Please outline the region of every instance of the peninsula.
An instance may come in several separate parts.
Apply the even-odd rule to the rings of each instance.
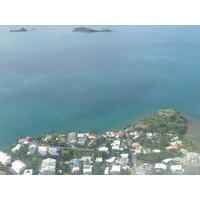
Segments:
[[[22,28],[18,30],[10,30],[10,32],[26,32],[28,31],[24,28]]]
[[[111,30],[109,29],[96,30],[88,28],[82,27],[78,27],[80,28],[75,28],[75,29],[71,31],[73,32],[83,32],[87,33],[100,32],[111,32]]]
[[[164,108],[156,111],[152,114],[143,118],[137,122],[134,122],[116,131],[109,131],[102,133],[98,133],[94,130],[86,132],[79,130],[75,132],[70,131],[62,132],[52,130],[37,136],[21,138],[0,152],[0,174],[39,175],[167,175],[174,175],[181,174],[188,175],[197,174],[200,170],[200,143],[187,140],[184,135],[187,131],[188,123],[187,119],[180,113],[172,109]]]

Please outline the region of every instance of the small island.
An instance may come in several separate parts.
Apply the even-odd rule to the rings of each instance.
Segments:
[[[88,28],[82,27],[78,27],[80,28],[75,28],[75,29],[71,31],[73,32],[83,32],[87,33],[100,32],[111,32],[111,30],[110,29],[106,29],[98,30]]]
[[[26,32],[28,31],[24,28],[22,28],[18,30],[10,30],[10,32]]]

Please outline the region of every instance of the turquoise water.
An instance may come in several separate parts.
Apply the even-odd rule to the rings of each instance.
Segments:
[[[200,77],[200,26],[86,26],[93,28],[109,28],[115,32],[108,33],[72,33],[72,29],[79,26],[12,26],[0,26],[0,149],[6,146],[22,136],[34,136],[54,129],[59,131],[74,130],[80,129],[86,131],[94,129],[101,132],[118,128],[158,109],[168,107],[179,111],[195,120],[197,125],[200,120]],[[36,30],[23,33],[10,33],[9,29],[18,29],[22,27],[28,29],[35,28]],[[195,139],[200,142],[200,138],[196,132]],[[68,38],[59,38],[64,35]]]

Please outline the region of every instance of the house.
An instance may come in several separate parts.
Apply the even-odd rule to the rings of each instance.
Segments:
[[[184,162],[185,164],[189,164],[196,165],[198,163],[199,163],[200,160],[199,155],[198,153],[192,152],[188,152],[185,157]]]
[[[146,133],[147,136],[150,140],[153,136],[153,134],[151,133]]]
[[[44,141],[46,141],[51,140],[52,136],[51,134],[46,134],[45,139],[44,137]]]
[[[109,152],[107,147],[101,147],[100,146],[99,151],[105,151],[106,153],[110,153]]]
[[[143,151],[144,154],[149,153],[151,153],[151,150],[148,148],[144,148]]]
[[[18,142],[19,143],[23,143],[28,141],[33,138],[31,137],[27,137],[23,139],[19,139]]]
[[[104,171],[104,174],[107,175],[109,174],[109,167],[106,167]]]
[[[161,152],[159,149],[155,149],[153,150],[151,151],[157,153]]]
[[[115,134],[114,132],[107,132],[106,135],[107,137],[112,138],[116,135]]]
[[[169,158],[162,160],[162,162],[167,163],[173,160],[172,158]]]
[[[136,175],[149,175],[151,173],[151,169],[149,165],[148,164],[145,164],[141,165],[137,168],[136,173]]]
[[[120,158],[120,160],[118,162],[119,164],[125,166],[129,165],[129,159],[127,158]]]
[[[187,154],[187,150],[183,149],[180,149],[181,152],[186,155]]]
[[[71,173],[75,175],[79,175],[80,173],[80,167],[78,166],[73,166],[72,171],[71,169]]]
[[[116,157],[113,156],[111,157],[105,160],[107,161],[105,162],[112,163],[115,161]]]
[[[29,150],[28,154],[31,155],[32,155],[36,152],[37,148],[37,145],[33,144],[30,146],[29,145]]]
[[[120,154],[121,158],[128,158],[129,154]]]
[[[33,175],[33,169],[26,169],[23,174],[24,175]]]
[[[11,157],[9,156],[5,153],[1,151],[0,152],[0,161],[3,165],[7,165],[11,163]]]
[[[78,138],[88,137],[89,135],[89,133],[80,133],[78,134],[77,135]]]
[[[102,157],[96,157],[96,160],[94,161],[99,162],[103,162],[103,161]]]
[[[83,174],[86,175],[91,175],[92,174],[92,170],[93,166],[91,165],[83,165]]]
[[[48,152],[49,152],[50,155],[55,156],[59,156],[60,154],[60,149],[56,147],[50,147]]]
[[[79,160],[83,162],[83,164],[87,164],[85,163],[89,164],[92,164],[92,156],[84,156]]]
[[[121,171],[121,169],[120,165],[114,165],[113,163],[111,170],[110,169],[110,174],[115,175],[120,175]]]
[[[166,165],[162,163],[156,163],[154,167],[154,169],[158,171],[165,170],[167,169],[167,165]]]
[[[159,138],[161,138],[162,134],[157,132],[155,132],[153,133],[154,137]]]
[[[143,134],[143,131],[135,131],[134,134],[135,135],[134,139],[135,139],[139,137]]]
[[[70,160],[70,164],[72,164],[74,166],[79,166],[80,164],[79,160],[76,158]]]
[[[78,144],[83,145],[85,145],[87,138],[85,137],[81,137],[79,138],[78,139]]]
[[[140,149],[135,149],[135,154],[134,152],[135,155],[141,153],[143,151]]]
[[[76,133],[75,132],[72,132],[68,133],[68,142],[73,143],[77,142],[76,141]]]
[[[115,132],[115,136],[120,136],[125,134],[125,132],[124,131],[120,131],[116,133]]]
[[[38,153],[43,156],[46,156],[48,151],[48,147],[46,146],[39,146],[38,149]]]
[[[176,158],[172,158],[173,162],[182,162],[183,159],[180,157],[174,157]]]
[[[40,173],[42,175],[55,175],[56,173],[56,159],[48,158],[42,161],[42,163]]]
[[[170,172],[177,173],[182,173],[184,171],[182,165],[171,165],[170,170],[172,171]]]
[[[134,148],[141,146],[140,145],[138,142],[134,142],[132,145]]]
[[[12,163],[12,167],[11,167],[15,172],[19,174],[20,173],[26,169],[26,165],[21,161],[19,160],[17,160]]]
[[[172,146],[168,146],[164,148],[167,150],[174,149],[174,147]]]
[[[23,144],[18,144],[13,148],[12,147],[11,151],[14,152],[20,149],[22,145]]]

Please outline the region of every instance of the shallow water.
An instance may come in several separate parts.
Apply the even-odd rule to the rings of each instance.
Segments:
[[[54,129],[59,131],[74,130],[80,129],[86,131],[94,129],[101,132],[117,128],[136,120],[158,109],[168,107],[176,110],[194,119],[198,125],[200,118],[200,81],[199,77],[200,71],[200,26],[86,26],[94,28],[111,28],[114,32],[108,33],[72,33],[72,29],[79,26],[23,26],[28,29],[36,28],[36,30],[23,33],[10,33],[9,29],[20,29],[22,26],[0,26],[0,135],[0,149],[6,146],[22,136],[33,136]],[[198,131],[193,135],[195,140],[200,141]],[[69,38],[59,38],[64,35]]]

